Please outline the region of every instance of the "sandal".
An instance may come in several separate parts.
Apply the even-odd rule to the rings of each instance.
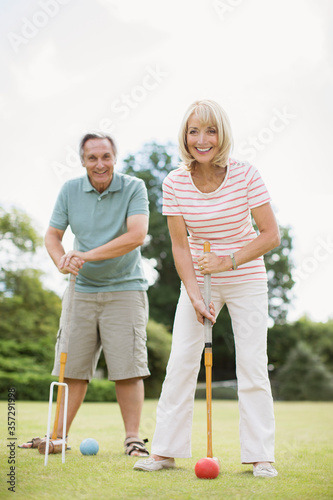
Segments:
[[[148,442],[148,439],[146,439],[142,440],[136,437],[129,437],[124,441],[125,453],[126,455],[131,456],[149,456],[149,452],[146,448],[144,444]]]
[[[42,440],[42,439],[38,437],[36,438],[32,438],[31,441],[26,441],[28,442],[21,444],[23,445],[18,445],[19,448],[25,448],[27,449],[38,448],[39,445]]]

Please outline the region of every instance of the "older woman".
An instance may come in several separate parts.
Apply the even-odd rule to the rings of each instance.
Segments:
[[[205,100],[193,103],[186,112],[179,134],[180,152],[183,163],[166,177],[163,184],[163,213],[167,216],[175,264],[182,283],[180,296],[175,317],[171,354],[157,410],[157,422],[153,441],[151,458],[137,461],[133,469],[150,471],[175,467],[174,457],[191,457],[191,437],[194,396],[204,341],[203,321],[205,316],[214,323],[222,307],[226,305],[230,313],[235,341],[240,421],[241,461],[245,464],[253,464],[254,476],[273,477],[278,473],[271,464],[274,460],[274,437],[275,429],[272,397],[267,368],[267,278],[263,255],[280,244],[278,225],[271,207],[269,194],[258,171],[248,163],[235,160],[229,156],[232,144],[231,130],[228,118],[222,108],[215,101]],[[211,274],[212,302],[207,310],[203,298],[203,274]],[[210,241],[211,252],[203,255],[203,241]],[[252,225],[251,213],[259,231],[258,236]]]

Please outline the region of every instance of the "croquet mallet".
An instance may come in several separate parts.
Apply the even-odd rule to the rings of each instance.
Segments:
[[[205,349],[204,357],[206,381],[206,392],[207,414],[207,457],[213,458],[212,443],[212,366],[213,362],[212,347],[212,323],[208,318],[204,318],[204,327]],[[211,274],[204,274],[204,299],[207,310],[209,311],[209,305],[211,301]],[[210,243],[206,241],[204,244],[204,253],[210,253]]]
[[[49,410],[48,427],[46,436],[46,440],[41,442],[38,448],[40,453],[45,453],[45,465],[47,465],[47,459],[50,449],[50,441],[56,441],[57,445],[62,445],[63,462],[64,462],[66,439],[67,401],[68,403],[68,387],[64,382],[70,332],[71,328],[71,320],[74,296],[75,288],[75,276],[71,274],[69,281],[68,294],[66,306],[64,313],[64,326],[59,347],[61,353],[60,356],[60,369],[58,382],[51,383],[50,391]],[[52,434],[50,439],[50,424],[54,385],[58,386],[57,398],[54,424]],[[63,434],[62,439],[58,439],[58,427],[61,403],[62,401],[63,389],[65,389],[64,411],[63,422]]]

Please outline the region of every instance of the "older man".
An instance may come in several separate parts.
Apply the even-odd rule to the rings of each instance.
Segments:
[[[124,445],[126,454],[142,456],[149,455],[144,443],[139,437],[139,426],[144,397],[143,378],[150,375],[147,364],[146,331],[148,308],[146,291],[148,286],[142,269],[140,247],[143,243],[148,229],[148,205],[147,192],[143,181],[114,171],[117,153],[115,143],[111,137],[97,134],[87,134],[81,139],[80,150],[82,163],[87,175],[65,182],[58,197],[45,238],[45,245],[60,273],[76,275],[76,279],[65,378],[69,388],[69,399],[67,427],[68,430],[84,398],[102,348],[106,360],[109,380],[115,381],[116,393],[124,423],[126,437]],[[75,250],[65,253],[62,243],[64,232],[69,225],[75,237]],[[57,353],[52,374],[59,375],[59,349],[55,349]],[[62,420],[60,416],[57,436],[61,436]],[[61,342],[61,326],[57,341]]]

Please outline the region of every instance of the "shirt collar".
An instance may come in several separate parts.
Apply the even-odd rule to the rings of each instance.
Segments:
[[[94,191],[99,194],[106,194],[110,192],[115,192],[120,190],[121,188],[121,177],[117,172],[113,172],[113,177],[111,183],[108,187],[103,193],[99,193],[92,185],[90,182],[88,175],[86,175],[83,179],[83,191],[85,192],[89,192]]]

